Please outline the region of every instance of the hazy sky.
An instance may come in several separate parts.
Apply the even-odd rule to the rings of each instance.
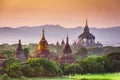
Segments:
[[[84,26],[85,24],[85,19],[87,18],[89,22],[89,26],[92,27],[106,27],[119,26],[120,24],[120,0],[0,0],[0,25],[1,27],[6,26],[16,27],[19,26],[37,26],[47,24],[59,24],[63,26],[64,27],[71,27]]]

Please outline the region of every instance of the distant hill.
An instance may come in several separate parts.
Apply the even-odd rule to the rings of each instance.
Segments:
[[[61,42],[62,39],[66,40],[67,33],[68,33],[70,42],[72,44],[74,40],[76,40],[78,38],[78,34],[79,35],[83,32],[83,28],[82,27],[70,28],[63,28],[62,26],[58,25],[45,25],[41,26],[37,26],[29,27],[27,26],[15,28],[5,27],[1,27],[0,30],[0,44],[5,43],[17,43],[19,38],[20,39],[21,39],[23,43],[38,43],[41,37],[41,34],[44,27],[45,31],[45,35],[48,42],[48,43],[52,44],[50,43],[56,43],[57,41]],[[120,26],[116,26],[118,27],[104,28],[99,28],[101,29],[95,28],[90,28],[91,33],[96,36],[96,41],[98,41],[104,44],[105,45],[120,45]]]

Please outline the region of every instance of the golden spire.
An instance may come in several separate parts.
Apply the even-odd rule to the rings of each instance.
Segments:
[[[42,32],[42,37],[38,45],[38,50],[44,49],[48,49],[49,46],[45,38],[44,32],[44,28]]]
[[[42,35],[42,40],[46,39],[45,38],[44,34],[44,30],[43,28]]]

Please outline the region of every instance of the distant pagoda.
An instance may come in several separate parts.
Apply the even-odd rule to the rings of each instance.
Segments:
[[[1,54],[0,56],[0,67],[3,67],[5,60],[6,60],[5,57],[4,58]]]
[[[70,63],[74,63],[75,61],[75,59],[72,53],[72,52],[71,48],[69,44],[69,39],[67,35],[67,37],[65,47],[64,47],[62,55],[60,59],[60,63],[62,64],[63,63],[68,63],[69,64]]]
[[[61,45],[63,48],[65,45],[65,44],[64,40],[62,40]]]
[[[59,42],[57,40],[56,46],[60,46]]]
[[[102,44],[99,44],[99,45],[95,43],[95,37],[91,32],[90,34],[90,29],[89,29],[87,20],[86,18],[86,23],[83,33],[78,36],[78,45],[88,48],[91,47],[102,47]]]
[[[44,30],[44,28],[42,32],[42,37],[38,45],[38,49],[36,54],[35,57],[40,58],[42,58],[51,59],[52,57],[51,53],[49,51],[49,46],[47,40],[45,39]]]
[[[17,58],[22,61],[24,61],[22,62],[26,61],[26,57],[25,57],[23,48],[22,47],[21,40],[19,40],[18,46],[16,50],[16,55],[15,53],[16,58]]]

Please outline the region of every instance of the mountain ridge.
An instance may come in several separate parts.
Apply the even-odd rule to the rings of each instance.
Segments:
[[[43,25],[41,26],[32,26],[34,27],[24,26],[15,28],[7,27],[0,27],[0,44],[5,43],[17,43],[18,39],[20,39],[24,42],[22,43],[38,43],[41,37],[42,31],[44,28],[45,30],[46,39],[48,40],[48,43],[56,43],[57,41],[61,42],[62,39],[66,40],[67,33],[68,33],[71,45],[74,42],[83,31],[83,27],[79,26],[74,28],[65,28],[59,25]],[[96,41],[98,41],[104,44],[105,45],[120,45],[120,35],[119,37],[120,31],[120,26],[115,26],[117,27],[103,28],[90,28],[91,33],[96,36]]]

